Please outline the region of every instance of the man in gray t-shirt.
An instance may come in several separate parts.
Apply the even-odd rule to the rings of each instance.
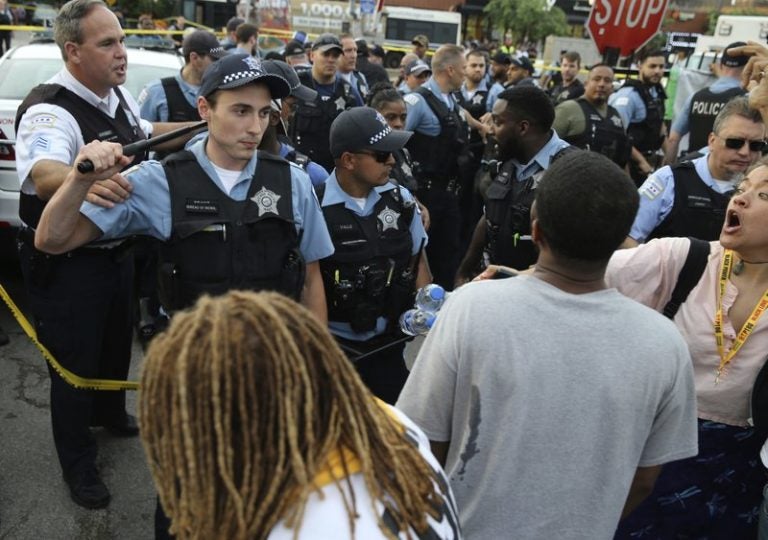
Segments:
[[[691,363],[685,343],[672,323],[657,313],[606,287],[603,277],[608,257],[620,245],[634,218],[639,198],[632,182],[617,166],[596,153],[574,152],[555,161],[541,181],[532,213],[533,239],[541,253],[532,275],[505,280],[473,283],[459,289],[448,301],[423,346],[397,405],[428,434],[436,455],[444,464],[455,493],[464,534],[469,538],[550,538],[589,539],[612,538],[620,517],[630,511],[649,493],[663,463],[697,454],[695,399]]]

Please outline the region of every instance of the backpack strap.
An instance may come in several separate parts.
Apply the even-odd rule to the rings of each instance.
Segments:
[[[685,301],[693,288],[699,281],[706,267],[710,251],[710,246],[709,242],[695,238],[689,237],[690,243],[689,251],[684,264],[678,276],[677,283],[672,293],[671,298],[662,311],[663,315],[670,319],[673,319],[680,307]]]

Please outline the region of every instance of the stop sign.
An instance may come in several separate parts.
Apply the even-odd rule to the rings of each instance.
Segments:
[[[587,24],[588,30],[600,53],[604,54],[607,48],[615,48],[620,49],[620,56],[626,56],[639,49],[657,33],[661,25],[667,6],[668,0],[596,0],[591,10]]]

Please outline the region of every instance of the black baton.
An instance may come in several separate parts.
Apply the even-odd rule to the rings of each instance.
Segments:
[[[140,153],[157,145],[168,141],[196,130],[206,127],[208,122],[202,121],[200,122],[171,131],[153,138],[145,139],[123,146],[123,155],[132,156]],[[91,160],[86,159],[78,163],[77,168],[80,173],[85,174],[94,170],[94,166]]]

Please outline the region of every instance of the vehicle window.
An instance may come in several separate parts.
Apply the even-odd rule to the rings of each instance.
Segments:
[[[10,59],[4,62],[0,71],[0,99],[15,99],[20,100],[24,98],[34,86],[44,82],[60,70],[62,65],[62,60],[57,58],[36,60],[32,59]]]
[[[423,34],[429,36],[430,42],[435,44],[448,43],[455,43],[458,31],[458,26],[453,23],[446,23],[389,18],[386,25],[386,33],[385,38],[389,40],[401,40],[410,41],[414,35]]]

